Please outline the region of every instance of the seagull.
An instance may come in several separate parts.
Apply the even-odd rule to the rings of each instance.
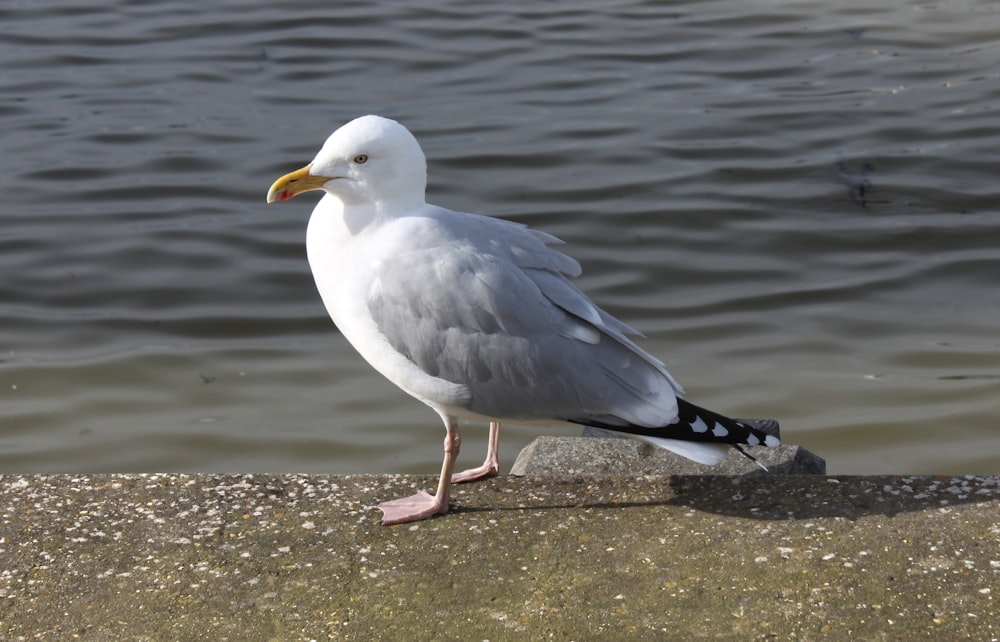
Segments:
[[[435,410],[445,425],[444,457],[436,494],[424,492],[379,504],[386,525],[415,521],[448,512],[450,485],[498,475],[498,445],[502,421],[531,425],[580,424],[627,434],[707,465],[719,463],[733,446],[752,459],[739,445],[779,446],[778,423],[731,419],[681,400],[682,389],[662,363],[629,338],[641,334],[597,306],[569,280],[582,272],[578,262],[554,248],[562,242],[550,234],[493,217],[449,210],[426,202],[427,160],[416,138],[401,123],[379,116],[366,114],[333,131],[309,165],[276,179],[268,191],[267,202],[284,201],[311,190],[325,192],[309,218],[306,247],[309,264],[325,308],[341,333],[370,365],[402,390]],[[480,467],[454,473],[460,446],[459,420],[489,422],[487,457]]]

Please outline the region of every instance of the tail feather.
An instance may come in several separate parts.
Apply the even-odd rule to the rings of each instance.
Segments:
[[[642,435],[628,435],[631,437],[664,449],[701,464],[711,466],[718,464],[726,458],[731,447],[729,444],[689,441],[673,439],[667,439]]]
[[[742,454],[763,467],[755,458],[744,450],[741,445],[758,445],[772,447],[780,445],[780,425],[774,420],[733,419],[694,405],[678,398],[678,418],[673,423],[656,427],[648,427],[631,424],[614,424],[592,418],[570,419],[575,423],[633,435],[678,452],[678,449],[657,442],[663,441],[682,442],[697,442],[715,445],[729,445],[735,448]],[[700,457],[693,457],[683,452],[678,453],[701,462]]]

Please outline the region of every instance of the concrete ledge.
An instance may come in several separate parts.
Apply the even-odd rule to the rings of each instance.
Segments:
[[[745,450],[768,468],[767,472],[732,448],[727,458],[715,466],[702,465],[663,449],[635,439],[619,437],[607,431],[588,428],[583,434],[589,438],[539,436],[522,450],[509,473],[516,476],[533,475],[560,478],[590,478],[610,476],[677,475],[820,474],[827,472],[824,459],[798,446],[785,445],[774,448],[745,446]],[[603,433],[612,436],[605,439]]]
[[[1000,477],[838,477],[784,475],[636,477],[569,480],[503,477],[456,489],[451,515],[411,525],[381,527],[373,503],[434,485],[432,477],[272,475],[172,475],[0,476],[0,638],[4,640],[251,640],[404,639],[408,640],[613,639],[770,639],[835,640],[996,639],[1000,634],[1000,509]]]

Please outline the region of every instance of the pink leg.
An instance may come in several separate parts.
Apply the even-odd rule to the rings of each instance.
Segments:
[[[485,461],[481,466],[469,469],[453,475],[451,479],[452,483],[462,483],[469,482],[496,476],[499,472],[498,449],[499,440],[500,422],[495,421],[490,423],[488,449]]]
[[[457,419],[445,417],[446,435],[444,442],[444,459],[436,495],[432,496],[424,491],[420,491],[415,495],[381,503],[377,506],[383,513],[383,525],[390,525],[420,520],[439,514],[447,513],[449,506],[449,492],[454,464],[459,452],[461,440],[459,432]]]

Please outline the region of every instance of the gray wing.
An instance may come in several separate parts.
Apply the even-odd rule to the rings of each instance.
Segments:
[[[436,242],[418,244],[379,265],[368,305],[375,323],[393,347],[428,374],[469,388],[468,410],[490,417],[527,420],[594,417],[611,424],[624,422],[660,427],[677,417],[676,394],[680,389],[660,362],[640,349],[624,335],[636,332],[596,306],[566,278],[580,273],[577,262],[548,246],[560,242],[554,237],[502,220],[442,210],[425,224],[435,226],[435,233],[419,236]]]

